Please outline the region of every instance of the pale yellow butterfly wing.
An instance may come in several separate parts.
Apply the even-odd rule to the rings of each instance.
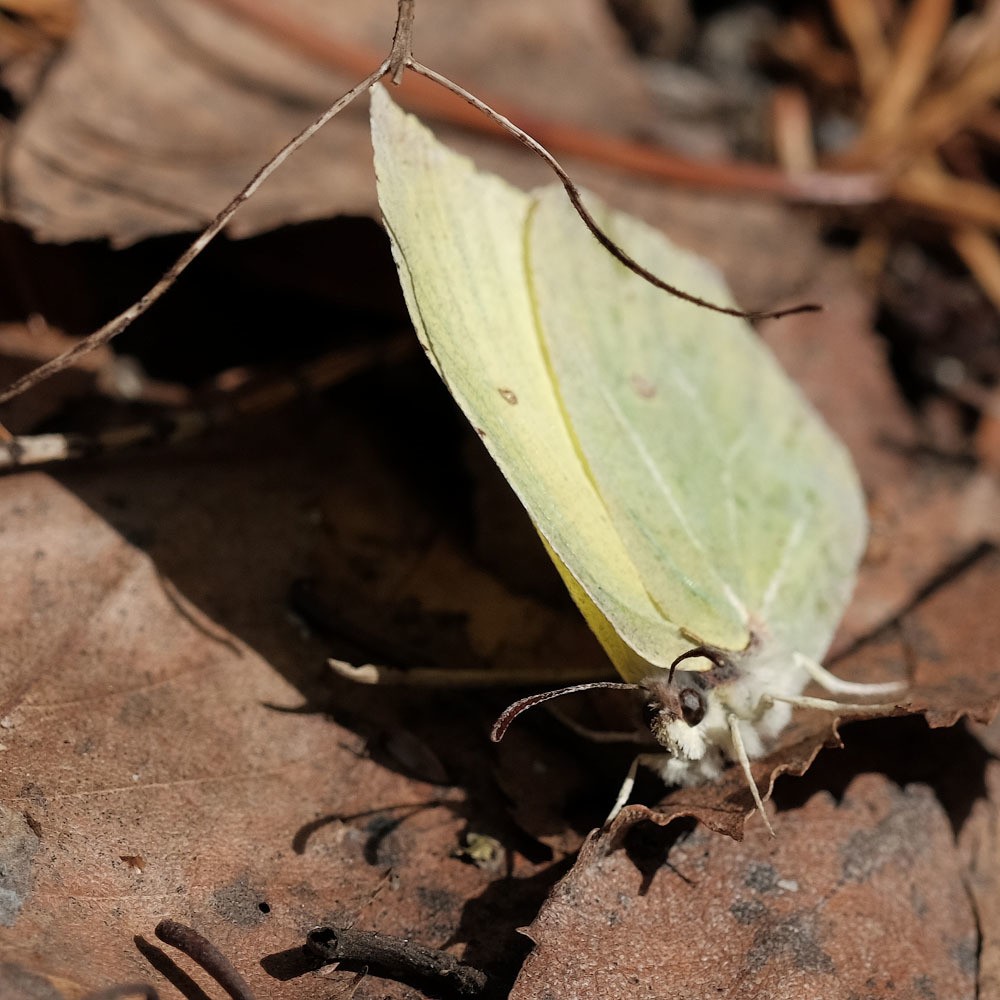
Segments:
[[[653,600],[664,614],[705,640],[733,650],[743,647],[747,620],[780,648],[818,658],[824,654],[850,594],[868,529],[862,492],[849,455],[745,321],[707,311],[663,293],[626,269],[595,244],[582,243],[581,222],[560,188],[540,192],[529,227],[528,272],[544,347],[563,406],[589,472]],[[721,277],[705,261],[672,245],[661,233],[629,217],[604,211],[600,219],[611,237],[654,272],[694,295],[725,304],[730,298]]]
[[[657,610],[574,446],[541,349],[525,268],[526,225],[533,199],[497,178],[477,173],[471,161],[443,148],[422,124],[396,107],[380,86],[372,91],[372,131],[379,199],[408,306],[416,331],[430,358],[560,563],[572,573],[574,593],[619,670],[634,677],[641,669],[616,638],[653,665],[664,666],[691,645],[680,636],[677,625]]]
[[[589,237],[558,187],[528,197],[439,145],[425,129],[377,90],[373,102],[373,130],[380,198],[411,314],[428,354],[532,517],[581,609],[621,672],[630,679],[670,662],[697,641],[733,650],[744,649],[753,631],[779,650],[822,656],[850,593],[867,528],[861,490],[849,456],[746,323],[678,301],[626,271]],[[639,259],[680,287],[708,299],[726,301],[729,293],[711,267],[639,222],[601,210],[608,230]]]

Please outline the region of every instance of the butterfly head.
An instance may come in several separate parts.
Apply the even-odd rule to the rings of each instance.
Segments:
[[[683,761],[702,760],[715,742],[714,734],[720,723],[724,725],[723,712],[719,703],[700,675],[692,672],[678,672],[672,683],[656,682],[647,686],[650,697],[646,710],[646,718],[653,737],[673,758]]]
[[[499,741],[514,718],[527,708],[566,694],[602,688],[632,690],[646,697],[646,720],[651,736],[664,751],[660,769],[669,784],[689,785],[712,779],[719,774],[725,762],[724,750],[730,742],[726,707],[719,691],[726,688],[740,674],[737,659],[731,652],[700,645],[680,656],[668,671],[656,668],[638,683],[590,682],[530,696],[513,703],[498,719],[492,731],[493,741]],[[681,661],[691,661],[688,669],[677,669]]]

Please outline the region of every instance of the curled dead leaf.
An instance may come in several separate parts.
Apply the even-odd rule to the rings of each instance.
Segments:
[[[560,883],[526,932],[535,943],[511,994],[512,1000],[542,1000],[558,982],[560,998],[624,1000],[646,995],[671,1000],[699,995],[766,999],[777,996],[946,996],[960,1000],[976,996],[976,922],[961,880],[960,861],[946,816],[929,788],[917,785],[901,789],[880,775],[857,777],[840,802],[821,792],[785,816],[781,836],[772,841],[759,826],[740,844],[698,828],[631,839],[624,849],[607,855],[592,842],[585,847],[573,871]]]

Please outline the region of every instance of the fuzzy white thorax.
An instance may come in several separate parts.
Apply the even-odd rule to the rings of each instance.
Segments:
[[[648,759],[648,764],[667,784],[689,786],[701,784],[717,778],[729,761],[737,759],[729,719],[736,716],[746,753],[752,760],[765,752],[768,742],[790,722],[791,705],[770,700],[772,696],[789,697],[801,694],[811,677],[795,654],[763,641],[757,641],[747,651],[732,656],[733,676],[715,679],[712,672],[677,671],[671,686],[679,692],[689,688],[700,693],[705,705],[704,717],[693,726],[678,714],[665,710],[654,725],[654,733],[666,752]]]

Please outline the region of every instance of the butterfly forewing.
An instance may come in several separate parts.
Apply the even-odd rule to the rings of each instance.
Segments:
[[[525,271],[525,234],[531,198],[497,178],[475,172],[472,162],[442,147],[416,119],[401,112],[378,86],[372,93],[372,130],[379,199],[411,317],[430,358],[549,545],[616,632],[646,660],[664,666],[685,646],[676,626],[654,606],[605,504],[596,492],[573,443],[542,352]]]

